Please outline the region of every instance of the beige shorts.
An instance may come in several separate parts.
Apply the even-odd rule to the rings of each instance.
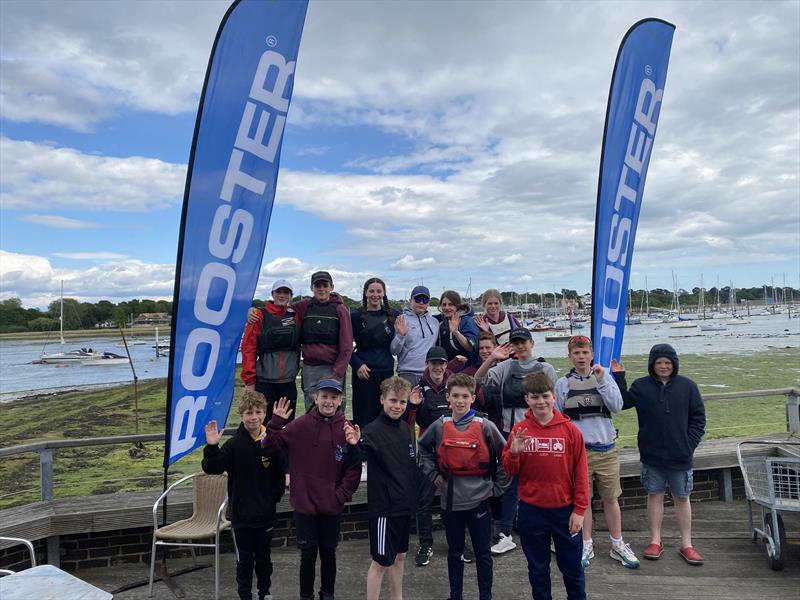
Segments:
[[[620,481],[620,472],[619,451],[616,447],[605,452],[586,449],[589,476],[590,492],[590,498],[594,493],[595,481],[600,498],[618,498],[622,493]]]

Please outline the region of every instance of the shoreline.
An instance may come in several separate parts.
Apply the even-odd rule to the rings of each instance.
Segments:
[[[74,340],[86,338],[105,337],[113,337],[121,339],[120,333],[119,329],[111,328],[98,328],[92,329],[71,330],[64,331],[64,340]],[[27,332],[0,333],[0,340],[17,341],[46,340],[53,338],[58,339],[58,331],[47,331],[43,332],[35,331],[29,331]],[[156,326],[139,326],[133,328],[133,334],[140,337],[155,337]],[[160,339],[171,335],[171,327],[165,326],[164,327],[158,326]],[[125,327],[123,330],[127,340],[131,334],[131,327]]]

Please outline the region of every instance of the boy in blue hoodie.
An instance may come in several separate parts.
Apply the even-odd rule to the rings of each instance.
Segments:
[[[680,554],[687,563],[696,566],[703,565],[703,556],[692,546],[690,496],[693,484],[692,463],[694,452],[705,432],[705,414],[703,401],[697,386],[691,379],[678,374],[679,365],[677,352],[668,344],[657,344],[650,349],[648,364],[649,376],[636,379],[628,391],[624,365],[612,360],[611,368],[624,400],[623,408],[636,407],[639,427],[638,442],[641,465],[641,480],[647,494],[648,519],[651,539],[643,554],[646,559],[657,560],[663,553],[661,531],[664,497],[668,485],[674,502],[676,518],[681,537]]]

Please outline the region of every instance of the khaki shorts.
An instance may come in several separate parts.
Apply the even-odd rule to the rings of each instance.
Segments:
[[[597,490],[601,498],[618,498],[622,493],[620,481],[620,472],[619,451],[616,447],[604,452],[586,449],[589,476],[590,494],[590,499],[593,495],[595,482],[596,480]]]

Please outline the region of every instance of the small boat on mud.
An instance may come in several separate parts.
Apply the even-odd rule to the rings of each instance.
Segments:
[[[71,351],[48,354],[42,354],[39,360],[33,362],[37,364],[78,364],[85,360],[100,358],[102,355],[94,351],[90,348],[79,348],[81,349]]]
[[[104,352],[98,356],[81,360],[80,363],[85,366],[107,366],[125,364],[129,364],[130,360],[126,356],[122,356],[111,352]]]

